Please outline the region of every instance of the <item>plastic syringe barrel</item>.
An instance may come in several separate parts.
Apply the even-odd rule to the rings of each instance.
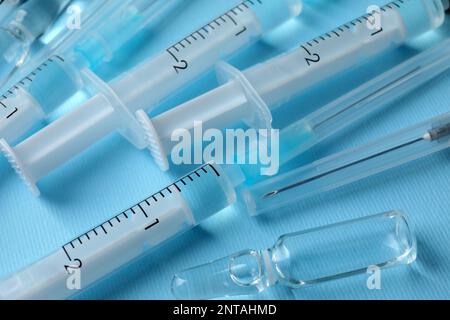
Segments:
[[[28,0],[18,8],[14,16],[10,21],[7,27],[14,28],[18,28],[17,31],[21,33],[15,35],[19,37],[23,35],[25,41],[32,41],[44,33],[51,24],[58,16],[69,2],[69,0]]]
[[[93,30],[73,49],[77,60],[81,60],[90,68],[94,68],[103,62],[111,60],[115,51],[122,47],[131,37],[142,29],[148,21],[148,17],[153,16],[154,5],[162,0],[136,0],[132,2],[120,12],[120,16],[116,15],[115,20],[105,21],[100,27]],[[175,3],[180,0],[163,0],[169,3]],[[81,62],[77,62],[78,67],[82,66]],[[159,13],[167,14],[168,12],[164,11]]]
[[[188,230],[234,203],[236,199],[235,186],[242,182],[242,175],[229,175],[217,165],[207,164],[146,199],[62,246],[59,250],[24,269],[0,281],[0,299],[64,299],[79,293],[120,268],[128,265],[162,244]],[[76,288],[78,270],[81,287]],[[214,201],[209,201],[212,193],[215,197]]]
[[[115,52],[143,28],[148,17],[153,15],[158,8],[153,7],[160,0],[144,1],[128,1],[128,5],[124,6],[114,13],[110,19],[105,20],[94,29],[86,34],[75,48],[70,48],[70,51],[51,57],[50,61],[46,61],[42,72],[37,72],[30,83],[26,82],[26,91],[38,107],[42,109],[45,114],[49,114],[60,106],[68,99],[83,88],[89,91],[97,89],[82,76],[82,68],[94,69],[103,63],[108,62],[114,57]],[[23,103],[27,102],[27,98],[22,98]],[[177,0],[168,0],[173,3]],[[159,14],[168,14],[160,11]],[[57,85],[58,90],[54,90]]]
[[[385,51],[395,45],[402,45],[407,41],[442,25],[444,21],[444,13],[442,4],[440,0],[427,1],[423,0],[409,0],[400,2],[397,7],[391,3],[385,6],[380,10],[381,32],[369,28],[369,23],[361,17],[306,43],[298,49],[251,68],[244,73],[247,79],[254,87],[269,107],[275,108],[295,94],[325,79],[351,68],[360,63]],[[346,29],[353,29],[352,32],[345,32]]]
[[[180,4],[180,0],[156,0],[152,1],[142,0],[129,0],[113,7],[108,4],[91,4],[82,15],[87,21],[82,21],[84,30],[88,30],[84,36],[74,35],[67,41],[62,41],[61,48],[58,48],[58,54],[53,53],[50,57],[35,68],[9,89],[0,99],[0,103],[4,105],[0,110],[0,116],[6,115],[0,118],[0,136],[9,142],[15,142],[27,132],[35,124],[44,118],[80,90],[84,89],[89,92],[97,89],[83,76],[82,68],[93,68],[111,59],[118,48],[145,26],[153,25],[162,20]],[[91,11],[98,6],[102,8],[100,14]],[[72,41],[79,44],[75,48],[68,44]],[[94,27],[91,18],[98,22]],[[108,19],[99,20],[102,15]]]
[[[138,109],[149,109],[206,71],[221,59],[254,41],[262,34],[263,29],[258,13],[252,9],[260,6],[269,11],[280,6],[278,2],[246,2],[234,7],[229,11],[174,45],[156,57],[152,58],[114,80],[109,85],[96,80],[101,93],[74,111],[67,114],[18,145],[12,150],[4,140],[2,149],[15,169],[33,190],[38,195],[35,182],[52,170],[80,153],[115,129],[120,131],[138,148],[148,147],[148,141],[133,138],[140,135],[144,138],[144,131],[134,114]],[[282,5],[289,6],[290,10],[282,11],[288,15],[283,17],[287,20],[299,13],[298,8],[290,6],[301,1],[285,0]],[[189,64],[189,68],[183,68],[183,61]],[[91,80],[95,78],[91,74]]]
[[[36,108],[42,109],[45,114],[49,114],[62,104],[79,90],[90,85],[83,81],[80,71],[85,67],[92,68],[111,59],[116,51],[143,27],[148,17],[155,14],[153,6],[158,0],[149,1],[144,4],[138,0],[128,0],[125,4],[121,4],[117,9],[113,9],[109,16],[94,27],[93,26],[83,35],[74,48],[70,45],[66,50],[53,55],[20,81],[10,90],[17,95],[16,87],[23,87],[29,97],[20,96],[16,99],[20,108],[23,104],[34,103]],[[8,95],[3,102],[8,105],[8,98],[13,99],[14,95]],[[166,3],[175,2],[171,0]]]
[[[297,0],[286,0],[274,2],[253,2],[251,6],[249,2],[244,1],[210,23],[199,29],[154,58],[143,63],[111,82],[111,87],[132,113],[140,109],[151,110],[166,99],[171,93],[175,92],[207,71],[218,62],[257,40],[263,33],[269,31],[298,14],[301,1]],[[270,18],[266,12],[274,13]],[[215,34],[216,29],[221,31]],[[225,39],[229,40],[224,44]]]
[[[331,136],[373,113],[379,111],[393,103],[397,99],[409,93],[434,78],[450,69],[450,39],[433,47],[404,62],[395,68],[384,73],[365,84],[355,89],[336,100],[313,113],[281,130],[280,135],[280,144],[284,150],[280,155],[280,164],[285,163]]]
[[[112,25],[108,20],[92,31],[76,46],[73,52],[63,53],[64,61],[54,56],[52,63],[46,62],[45,72],[38,72],[31,83],[26,82],[29,95],[33,97],[37,105],[46,113],[51,112],[84,86],[90,85],[79,80],[80,76],[77,71],[84,67],[94,68],[99,64],[111,59],[115,50],[122,46],[131,36],[147,25],[153,25],[168,15],[180,4],[182,0],[151,0],[134,0],[117,12]],[[128,99],[130,91],[134,95],[135,90],[139,93],[147,91],[146,96],[139,99],[149,103],[160,100],[152,97],[161,97],[160,90],[152,90],[148,86],[153,84],[152,80],[148,78],[149,74],[157,74],[162,62],[169,66],[174,64],[173,57],[163,55],[163,61],[156,59],[148,59],[151,63],[145,68],[143,64],[131,71],[122,79],[118,80],[114,89],[118,91],[125,88],[119,95],[130,108],[134,108],[135,101]],[[269,4],[251,6],[260,20],[256,23],[250,23],[248,34],[258,38],[261,29],[265,32],[277,26],[296,13],[301,7],[301,0],[287,0],[270,3],[270,10],[265,9]],[[236,51],[235,47],[240,47],[239,41],[233,41],[237,46],[221,50],[217,54],[212,50],[208,50],[206,55],[202,56],[202,72],[209,67],[208,61],[216,62],[220,57]],[[197,38],[207,36],[196,33],[201,31],[193,32],[193,38],[188,38],[180,47],[185,45]],[[191,62],[194,58],[187,49],[183,51],[183,58]],[[54,90],[57,81],[61,84],[64,90]],[[243,15],[240,10],[238,16],[230,15],[233,21]],[[169,69],[169,77],[173,78],[173,70]],[[272,17],[267,17],[266,11],[272,12]],[[238,38],[246,40],[248,44],[248,37],[241,36]],[[186,83],[190,79],[183,79],[182,84]],[[167,90],[162,97],[167,96]],[[213,29],[218,26],[212,24]],[[190,68],[197,68],[191,64]],[[174,87],[178,88],[175,81]],[[205,32],[215,31],[211,29]],[[158,86],[163,87],[162,82]],[[92,91],[96,88],[88,88]],[[171,83],[172,79],[166,82]],[[245,25],[245,20],[241,25]]]
[[[78,42],[85,30],[89,30],[95,26],[105,17],[110,17],[114,13],[120,11],[124,5],[113,4],[106,0],[85,3],[82,7],[80,23],[84,26],[82,30],[68,30],[61,32],[41,49],[23,68],[19,68],[10,83],[6,86],[0,97],[0,137],[4,139],[9,143],[15,143],[29,131],[35,125],[46,118],[47,114],[82,87],[83,83],[79,70],[69,61],[63,58],[68,52],[72,52],[74,44]],[[61,55],[54,52],[62,53]]]
[[[411,39],[440,26],[444,20],[444,10],[440,0],[435,1],[410,0],[384,6],[380,12],[382,24],[382,31],[371,30],[367,24],[367,16],[352,21],[304,44],[299,48],[248,69],[241,74],[269,108],[274,109],[290,99],[296,94],[326,79],[336,75],[355,66],[356,64],[375,56],[396,45],[400,45]],[[247,93],[238,81],[232,80],[222,86],[152,119],[165,153],[168,155],[174,144],[171,140],[171,136],[174,130],[181,128],[193,131],[195,121],[201,121],[203,129],[214,128],[222,128],[252,117],[255,111],[250,105]]]

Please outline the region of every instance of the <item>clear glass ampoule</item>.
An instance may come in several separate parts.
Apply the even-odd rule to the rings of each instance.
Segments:
[[[209,263],[182,271],[174,276],[172,282],[172,291],[177,299],[207,299],[257,294],[274,285],[280,285],[295,289],[323,282],[365,273],[371,267],[385,268],[412,263],[416,258],[416,240],[407,216],[397,211],[393,211],[331,225],[284,235],[280,237],[272,248],[260,251],[246,250]]]

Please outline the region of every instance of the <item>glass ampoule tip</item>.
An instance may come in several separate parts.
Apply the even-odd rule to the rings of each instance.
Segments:
[[[273,282],[267,269],[267,263],[268,251],[244,250],[229,256],[195,267],[184,270],[174,275],[172,279],[171,289],[174,296],[178,299],[209,299],[257,294],[270,286]]]

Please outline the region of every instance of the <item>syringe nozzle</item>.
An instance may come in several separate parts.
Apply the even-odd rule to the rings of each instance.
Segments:
[[[428,140],[432,141],[440,139],[450,135],[450,123],[446,123],[446,124],[441,125],[433,129],[426,134],[425,139]],[[428,139],[426,138],[427,136],[428,138]]]
[[[446,13],[450,13],[450,1],[448,0],[442,0],[444,7],[446,11]]]

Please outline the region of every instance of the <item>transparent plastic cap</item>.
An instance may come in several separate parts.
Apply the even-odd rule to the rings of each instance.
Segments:
[[[11,32],[5,31],[0,31],[0,82],[9,77],[12,72],[16,66],[17,62],[23,60],[27,56],[28,52],[28,48],[20,39],[15,36]]]
[[[384,268],[412,263],[416,258],[416,240],[407,216],[397,211],[393,211],[349,221],[281,236],[272,248],[260,251],[246,250],[203,265],[185,270],[175,275],[172,281],[172,291],[175,297],[181,299],[206,299],[256,294],[273,285],[280,285],[295,289],[305,286],[366,273],[374,268]]]

